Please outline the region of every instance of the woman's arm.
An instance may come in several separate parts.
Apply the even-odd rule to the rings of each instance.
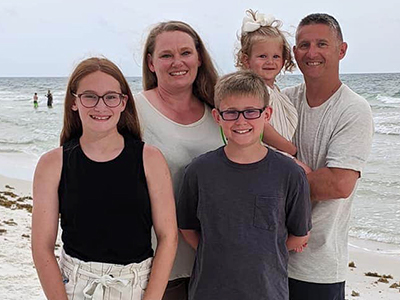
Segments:
[[[297,152],[297,149],[294,144],[287,140],[283,137],[275,130],[271,124],[267,122],[264,127],[264,131],[263,142],[277,149],[278,150],[285,152],[293,156],[295,156]]]
[[[157,300],[162,299],[174,261],[177,247],[178,237],[175,204],[170,173],[168,166],[161,152],[156,148],[145,144],[143,154],[144,167],[150,196],[153,224],[157,239],[157,246],[155,256],[153,261],[150,279],[143,300]]]
[[[198,250],[197,249],[199,243],[200,235],[198,231],[194,230],[180,229],[180,233],[181,232],[184,239],[194,250]]]
[[[35,172],[33,184],[33,201],[32,224],[32,250],[33,258],[39,277],[42,286],[47,299],[52,300],[67,300],[67,297],[61,274],[54,252],[54,248],[58,230],[59,210],[58,189],[62,165],[62,148],[57,148],[43,155],[37,165]]]

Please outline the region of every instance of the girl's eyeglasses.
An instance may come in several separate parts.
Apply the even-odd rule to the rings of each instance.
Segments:
[[[103,101],[107,107],[113,108],[119,106],[125,96],[124,94],[115,92],[110,92],[100,96],[94,93],[84,93],[80,94],[70,93],[74,96],[79,98],[82,105],[87,108],[91,108],[95,107],[98,103],[100,99],[103,99]]]

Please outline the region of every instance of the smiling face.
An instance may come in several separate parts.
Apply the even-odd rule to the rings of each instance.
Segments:
[[[104,100],[100,99],[95,107],[90,108],[84,107],[78,97],[75,98],[75,101],[71,109],[78,112],[82,123],[83,133],[94,132],[117,132],[117,125],[121,115],[124,110],[126,105],[127,98],[125,95],[121,102],[117,107],[111,108],[105,105]],[[76,94],[91,93],[101,96],[107,93],[112,92],[121,93],[121,88],[119,82],[112,76],[100,71],[97,71],[82,78],[79,83]]]
[[[200,59],[193,40],[188,34],[180,31],[168,31],[160,34],[156,37],[155,49],[153,54],[148,54],[148,66],[151,71],[155,72],[159,86],[168,89],[192,88],[193,83],[196,78],[198,69],[201,64]]]
[[[241,149],[239,148],[256,147],[260,146],[260,136],[263,132],[265,123],[269,120],[271,113],[271,109],[268,107],[262,112],[260,117],[256,119],[250,120],[244,118],[243,114],[240,114],[238,119],[233,121],[227,121],[223,120],[219,112],[220,111],[236,110],[241,111],[251,109],[260,109],[264,107],[264,103],[262,99],[252,95],[233,95],[223,98],[220,104],[219,111],[217,109],[213,109],[213,115],[215,120],[221,127],[228,141],[227,147]]]
[[[283,58],[283,45],[282,40],[279,36],[275,38],[268,38],[257,42],[252,46],[250,55],[244,55],[243,62],[244,66],[248,69],[250,69],[259,75],[264,81],[268,86],[273,87],[276,77],[280,72],[283,66],[284,61]]]
[[[339,61],[345,56],[347,48],[347,44],[339,40],[337,34],[328,26],[324,24],[314,24],[310,25],[306,25],[299,28],[296,35],[296,45],[294,48],[294,52],[297,63],[306,80],[309,79],[316,79],[335,80],[338,78],[339,70]]]

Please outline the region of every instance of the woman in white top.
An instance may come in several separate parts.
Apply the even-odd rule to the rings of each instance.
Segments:
[[[218,75],[209,55],[202,41],[198,35],[188,24],[178,21],[170,21],[157,24],[150,32],[145,43],[143,58],[143,85],[144,91],[134,96],[140,120],[143,127],[143,141],[158,147],[164,155],[171,171],[175,194],[176,196],[185,166],[190,163],[192,159],[201,154],[223,145],[217,124],[212,120],[211,109],[214,105],[214,88]],[[163,299],[187,299],[187,288],[196,252],[180,237],[175,264],[171,273],[170,280]]]

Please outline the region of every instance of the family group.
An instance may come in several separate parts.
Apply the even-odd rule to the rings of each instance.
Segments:
[[[243,21],[235,64],[239,71],[219,77],[202,39],[191,26],[181,21],[170,21],[157,24],[148,34],[143,53],[143,91],[133,95],[124,76],[116,65],[105,58],[91,57],[79,63],[69,78],[64,104],[64,118],[59,147],[44,154],[38,162],[33,184],[32,247],[34,261],[46,298],[60,300],[100,299],[111,300],[345,300],[348,230],[352,203],[357,184],[370,152],[374,128],[371,110],[366,100],[354,92],[339,79],[339,65],[348,48],[337,20],[328,14],[316,13],[304,17],[297,26],[294,47],[290,46],[280,20],[249,9]],[[298,65],[305,81],[299,85],[281,90],[276,84],[277,75],[292,70]],[[54,252],[59,223],[62,229],[63,250],[58,262]]]

